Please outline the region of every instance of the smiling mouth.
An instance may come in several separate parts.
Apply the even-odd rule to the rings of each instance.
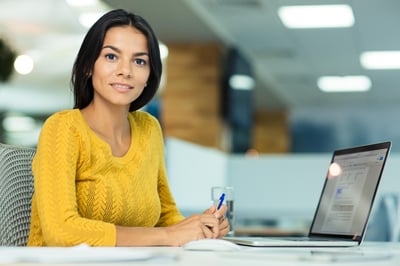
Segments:
[[[118,90],[129,90],[133,89],[133,86],[128,85],[124,84],[119,84],[113,83],[115,84],[111,84],[113,88],[114,88]]]

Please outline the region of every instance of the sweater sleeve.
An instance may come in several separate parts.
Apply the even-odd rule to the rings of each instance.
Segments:
[[[42,129],[38,144],[36,155],[33,161],[34,185],[35,192],[32,205],[36,207],[37,215],[45,244],[49,246],[69,246],[84,243],[93,246],[114,246],[116,239],[116,230],[114,225],[109,223],[83,218],[78,214],[75,182],[75,178],[77,170],[80,164],[82,139],[77,130],[71,117],[64,114],[55,114],[46,121]]]

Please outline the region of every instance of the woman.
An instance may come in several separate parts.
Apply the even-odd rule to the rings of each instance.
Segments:
[[[69,246],[84,243],[93,246],[179,246],[189,241],[204,238],[220,238],[230,230],[227,221],[223,218],[226,210],[225,206],[218,211],[212,206],[202,214],[191,216],[185,219],[178,211],[168,186],[164,158],[162,133],[158,121],[147,112],[137,111],[152,99],[159,85],[162,67],[157,39],[148,23],[140,16],[121,10],[113,10],[101,17],[90,29],[84,39],[74,64],[71,81],[73,86],[75,101],[74,109],[62,111],[54,114],[46,120],[41,132],[35,157],[32,164],[35,188],[32,205],[30,236],[28,242],[28,246]]]

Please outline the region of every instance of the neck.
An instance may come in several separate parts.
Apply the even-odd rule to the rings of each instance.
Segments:
[[[87,122],[93,131],[97,134],[107,139],[120,140],[124,138],[128,134],[130,134],[130,127],[129,123],[128,116],[129,111],[125,108],[104,108],[104,105],[100,108],[96,108],[95,104],[90,104],[85,108],[81,110],[81,111]]]

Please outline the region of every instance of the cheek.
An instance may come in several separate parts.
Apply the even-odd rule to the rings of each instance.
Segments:
[[[92,78],[94,87],[97,83],[97,85],[102,85],[100,84],[105,83],[112,72],[112,70],[108,68],[100,68],[95,66],[94,68]]]
[[[98,73],[93,73],[92,78],[92,84],[95,89],[98,89],[101,85],[102,84],[102,80],[101,75],[98,75]]]
[[[140,96],[143,92],[145,90],[144,86],[145,85],[141,86],[139,90],[137,90],[137,95]]]
[[[146,87],[147,84],[150,76],[150,71],[146,71],[146,73],[145,71],[141,77],[142,86],[145,87]]]

